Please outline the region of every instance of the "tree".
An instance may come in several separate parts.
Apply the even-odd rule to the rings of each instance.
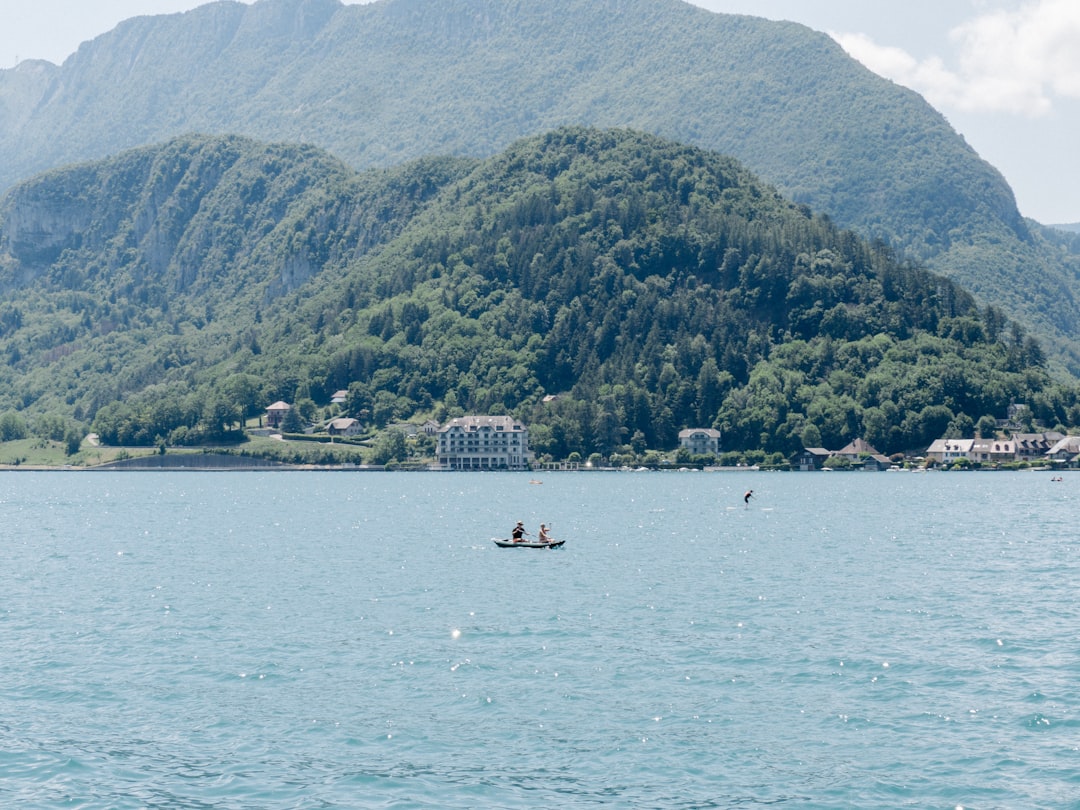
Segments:
[[[75,455],[80,451],[82,441],[84,437],[83,431],[73,426],[68,428],[64,435],[64,442],[66,455],[71,456]]]
[[[222,393],[239,411],[243,419],[254,417],[260,413],[261,396],[259,379],[251,374],[242,373],[232,375],[226,379],[222,387]]]
[[[241,421],[240,408],[223,396],[212,396],[207,402],[202,415],[202,421],[206,428],[208,436],[215,438],[219,438],[225,435],[232,426]]]
[[[946,429],[945,434],[945,438],[972,438],[975,431],[975,425],[973,420],[967,415],[962,413],[955,416]]]
[[[979,438],[994,438],[997,434],[997,424],[995,418],[989,415],[985,415],[979,419],[976,428],[977,434]]]
[[[801,438],[804,448],[821,447],[821,434],[817,427],[812,423],[807,423],[802,429]]]
[[[363,423],[367,423],[371,419],[373,403],[370,386],[360,382],[353,382],[349,384],[345,407],[345,413]]]
[[[12,412],[8,412],[0,416],[0,441],[6,442],[18,440],[26,438],[27,434],[27,429],[26,424],[22,417],[16,413]]]
[[[281,426],[281,430],[286,433],[299,433],[303,431],[304,425],[302,418],[296,408],[290,408],[285,414],[282,420]]]
[[[292,410],[296,411],[302,421],[306,424],[313,422],[317,414],[318,409],[314,401],[306,396],[298,399],[294,402]]]
[[[734,382],[732,375],[726,371],[721,373],[714,358],[708,357],[702,365],[697,378],[697,393],[696,410],[697,424],[702,426],[711,425],[717,414],[722,404],[724,395]]]
[[[381,432],[376,441],[372,458],[373,463],[383,465],[387,464],[393,461],[404,461],[408,457],[406,438],[404,432],[394,427]]]
[[[911,419],[905,419],[904,424],[908,429],[908,440],[911,446],[924,446],[939,438],[964,438],[961,434],[954,435],[949,432],[954,422],[954,413],[945,405],[931,405],[924,408]]]

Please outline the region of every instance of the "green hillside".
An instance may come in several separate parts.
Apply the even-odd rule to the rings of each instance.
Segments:
[[[1052,384],[1038,343],[996,309],[983,307],[946,279],[912,268],[777,194],[728,157],[629,131],[570,128],[525,140],[488,160],[431,159],[357,174],[321,150],[227,138],[189,137],[43,176],[17,188],[0,204],[0,351],[9,361],[0,372],[0,411],[25,423],[92,424],[107,442],[136,444],[220,439],[277,398],[319,409],[339,389],[350,390],[346,412],[378,427],[399,419],[476,412],[511,412],[530,422],[539,452],[611,454],[626,444],[670,449],[681,427],[715,425],[724,431],[725,447],[787,454],[807,442],[838,447],[860,434],[887,453],[925,445],[945,431],[970,432],[975,422],[1023,401],[1052,426],[1080,423],[1075,391]]]
[[[182,15],[135,18],[85,45],[60,67],[35,63],[0,72],[0,188],[45,169],[194,131],[317,144],[355,168],[386,166],[433,154],[489,157],[520,137],[568,124],[632,128],[733,155],[792,198],[957,280],[985,303],[995,303],[1043,338],[1056,361],[1080,373],[1080,307],[1076,289],[1080,258],[1019,216],[1009,186],[920,97],[868,72],[826,36],[798,25],[708,12],[677,0],[389,0],[347,7],[334,0],[262,0],[253,4],[216,2]]]

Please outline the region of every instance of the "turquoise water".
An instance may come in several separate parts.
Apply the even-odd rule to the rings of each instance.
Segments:
[[[0,806],[27,808],[725,808],[772,804],[787,807],[1080,808],[1080,574],[1078,477],[1054,483],[1043,473],[566,473],[545,475],[540,486],[518,474],[266,473],[0,473]],[[566,544],[561,550],[499,550],[490,542],[520,519],[533,531],[545,520]],[[747,509],[741,503],[747,487],[758,493]]]

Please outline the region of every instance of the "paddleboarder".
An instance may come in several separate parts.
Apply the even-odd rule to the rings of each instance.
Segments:
[[[745,491],[747,492],[744,495],[744,503],[747,509],[749,504],[750,500],[753,496],[753,489]]]

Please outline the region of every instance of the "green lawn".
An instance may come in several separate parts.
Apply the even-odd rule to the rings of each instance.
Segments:
[[[131,449],[93,446],[84,441],[79,452],[72,456],[67,456],[64,443],[38,438],[24,439],[0,443],[0,468],[39,467],[61,467],[65,466],[88,467],[112,461],[118,458],[151,455],[155,451],[151,449]]]

